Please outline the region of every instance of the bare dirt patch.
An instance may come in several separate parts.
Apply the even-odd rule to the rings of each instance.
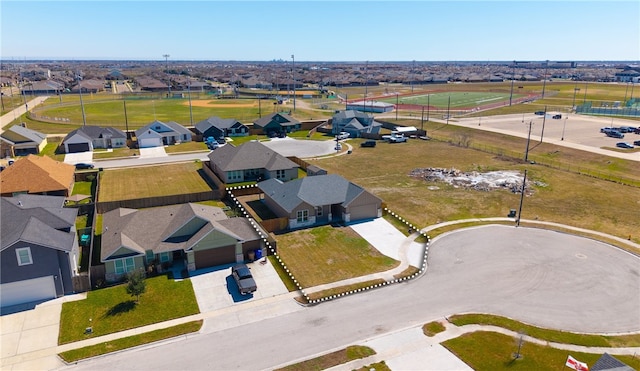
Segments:
[[[489,191],[501,189],[505,189],[515,193],[520,193],[522,188],[523,175],[518,171],[508,170],[510,171],[491,171],[483,173],[474,171],[472,172],[463,172],[454,168],[419,168],[411,171],[410,176],[415,178],[419,178],[429,182],[444,182],[458,188],[474,189],[480,191]],[[532,192],[531,184],[528,180],[525,188],[528,194]]]
[[[209,100],[205,101],[201,100],[196,100],[191,102],[192,106],[209,108],[213,107],[222,108],[250,108],[255,106],[254,104],[240,103],[237,104],[233,103],[218,103],[218,100]],[[183,102],[182,105],[189,106],[189,102]]]

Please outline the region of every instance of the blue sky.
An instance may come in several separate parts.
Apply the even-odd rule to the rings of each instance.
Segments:
[[[170,54],[170,60],[290,60],[293,53],[297,61],[484,61],[537,60],[640,60],[640,1],[428,1],[211,1],[56,1],[2,0],[0,4],[1,24],[0,56],[4,59],[103,59],[164,60],[163,54]]]

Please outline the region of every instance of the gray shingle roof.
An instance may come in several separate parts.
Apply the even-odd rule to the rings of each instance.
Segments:
[[[140,136],[140,135],[148,130],[155,131],[154,128],[156,124],[160,124],[167,127],[172,130],[176,133],[181,134],[192,134],[188,129],[174,121],[170,121],[166,123],[156,120],[151,123],[143,127],[136,130],[136,136]]]
[[[229,222],[222,209],[210,206],[188,203],[190,204],[173,205],[139,210],[120,208],[105,213],[103,217],[103,227],[101,261],[107,261],[119,249],[124,246],[141,256],[147,250],[151,250],[157,253],[168,251],[187,250],[212,231],[217,230],[239,240],[245,240],[250,239],[250,232],[239,221]],[[181,239],[174,239],[170,238],[182,227],[195,218],[201,219],[201,226],[196,232]],[[253,229],[253,239],[260,238]],[[239,231],[235,231],[234,227],[238,227]]]
[[[126,134],[121,130],[111,127],[89,126],[84,126],[70,132],[64,139],[64,141],[71,137],[77,133],[85,137],[90,140],[96,139],[107,138],[121,138],[126,139]]]
[[[201,133],[203,133],[212,127],[215,127],[222,130],[231,128],[239,121],[233,118],[227,119],[223,119],[216,116],[212,116],[195,124],[195,128]]]
[[[70,208],[63,208],[64,197],[50,196],[22,195],[14,198],[2,197],[0,207],[0,221],[2,233],[0,237],[2,250],[21,240],[70,252],[74,245],[75,233],[62,231],[60,229],[68,229],[73,230],[78,209]]]
[[[15,125],[8,129],[3,132],[1,136],[6,139],[6,132],[12,132],[17,134],[25,138],[38,144],[42,143],[43,140],[46,139],[46,135],[42,133],[29,129],[20,125]]]
[[[281,113],[272,113],[268,115],[263,117],[262,117],[255,121],[254,120],[254,124],[260,127],[264,127],[273,121],[278,122],[282,126],[289,126],[293,125],[300,124],[300,122],[287,114]]]
[[[615,358],[608,354],[609,353],[604,353],[590,368],[591,371],[633,371],[634,369]]]
[[[228,171],[252,169],[266,169],[270,171],[289,169],[300,167],[292,161],[281,155],[257,141],[249,141],[237,147],[228,144],[210,153],[208,157],[213,164],[223,171]]]
[[[312,206],[318,206],[338,204],[346,206],[362,193],[367,191],[360,187],[335,174],[328,174],[308,177],[297,179],[284,183],[276,179],[271,179],[258,183],[258,187],[288,212],[292,211],[303,202],[305,202]]]

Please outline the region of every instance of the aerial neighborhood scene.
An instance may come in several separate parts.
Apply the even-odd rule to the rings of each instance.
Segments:
[[[632,1],[532,1],[528,2],[358,1],[311,1],[177,1],[3,2],[1,15],[0,80],[0,370],[488,370],[640,370],[640,3]]]

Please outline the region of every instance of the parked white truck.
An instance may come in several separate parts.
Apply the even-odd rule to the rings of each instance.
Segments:
[[[401,133],[399,133],[394,131],[389,135],[384,135],[383,134],[382,139],[391,143],[400,143],[405,142],[407,141],[407,137],[406,137]]]

